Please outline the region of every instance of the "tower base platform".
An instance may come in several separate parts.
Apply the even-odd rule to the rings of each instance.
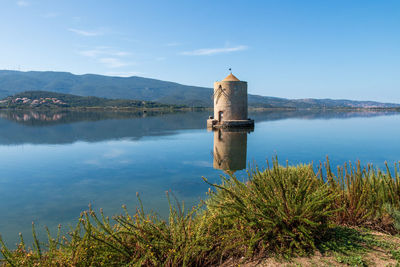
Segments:
[[[207,128],[210,129],[230,128],[250,128],[250,129],[254,128],[254,120],[250,119],[244,120],[227,120],[219,121],[215,119],[208,119],[207,122]]]

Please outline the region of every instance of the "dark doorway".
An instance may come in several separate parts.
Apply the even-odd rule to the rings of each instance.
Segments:
[[[219,111],[218,116],[219,114],[218,119],[220,123],[223,119],[223,111]]]

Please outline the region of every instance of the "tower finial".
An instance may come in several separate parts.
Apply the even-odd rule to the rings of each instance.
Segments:
[[[230,73],[232,73],[232,69],[230,67],[229,69]]]

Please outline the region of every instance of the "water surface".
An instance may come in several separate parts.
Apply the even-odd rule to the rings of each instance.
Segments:
[[[241,169],[253,162],[265,167],[265,161],[278,155],[280,162],[293,164],[325,161],[328,155],[333,166],[359,160],[363,163],[371,162],[382,168],[385,161],[391,164],[400,160],[400,137],[400,117],[398,113],[388,112],[336,112],[306,111],[262,112],[250,113],[250,117],[256,120],[254,132],[236,131],[208,132],[205,128],[209,112],[175,113],[171,114],[112,112],[12,112],[2,110],[0,114],[0,232],[9,245],[16,244],[19,231],[30,241],[31,224],[34,220],[40,230],[45,224],[54,230],[60,222],[64,227],[75,223],[78,216],[91,202],[96,209],[102,207],[107,215],[121,213],[121,204],[126,204],[133,210],[137,204],[136,191],[140,194],[146,209],[155,211],[164,216],[168,209],[164,192],[170,190],[188,206],[194,205],[200,198],[204,198],[208,187],[202,180],[202,176],[216,182],[226,169],[236,170],[238,176],[245,177],[245,171]]]

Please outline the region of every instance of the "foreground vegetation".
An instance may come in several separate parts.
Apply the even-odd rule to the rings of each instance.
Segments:
[[[278,263],[296,264],[313,263],[332,265],[345,264],[355,266],[363,266],[376,263],[377,258],[391,264],[400,265],[400,177],[396,165],[393,176],[388,167],[385,171],[373,169],[370,165],[365,167],[346,165],[338,169],[335,176],[328,163],[317,171],[311,165],[281,166],[275,160],[273,165],[264,170],[256,169],[250,170],[247,181],[240,181],[233,175],[222,178],[221,184],[212,184],[205,180],[213,189],[209,190],[207,199],[188,212],[176,201],[170,203],[170,214],[166,221],[152,213],[145,213],[141,204],[133,216],[125,210],[125,214],[114,216],[111,220],[100,211],[98,215],[91,207],[81,215],[76,227],[66,236],[50,237],[45,245],[38,241],[33,226],[34,245],[29,249],[22,239],[17,249],[9,250],[1,240],[4,264],[11,266],[184,266],[233,265],[241,262],[249,265]],[[370,256],[378,248],[382,255]]]

